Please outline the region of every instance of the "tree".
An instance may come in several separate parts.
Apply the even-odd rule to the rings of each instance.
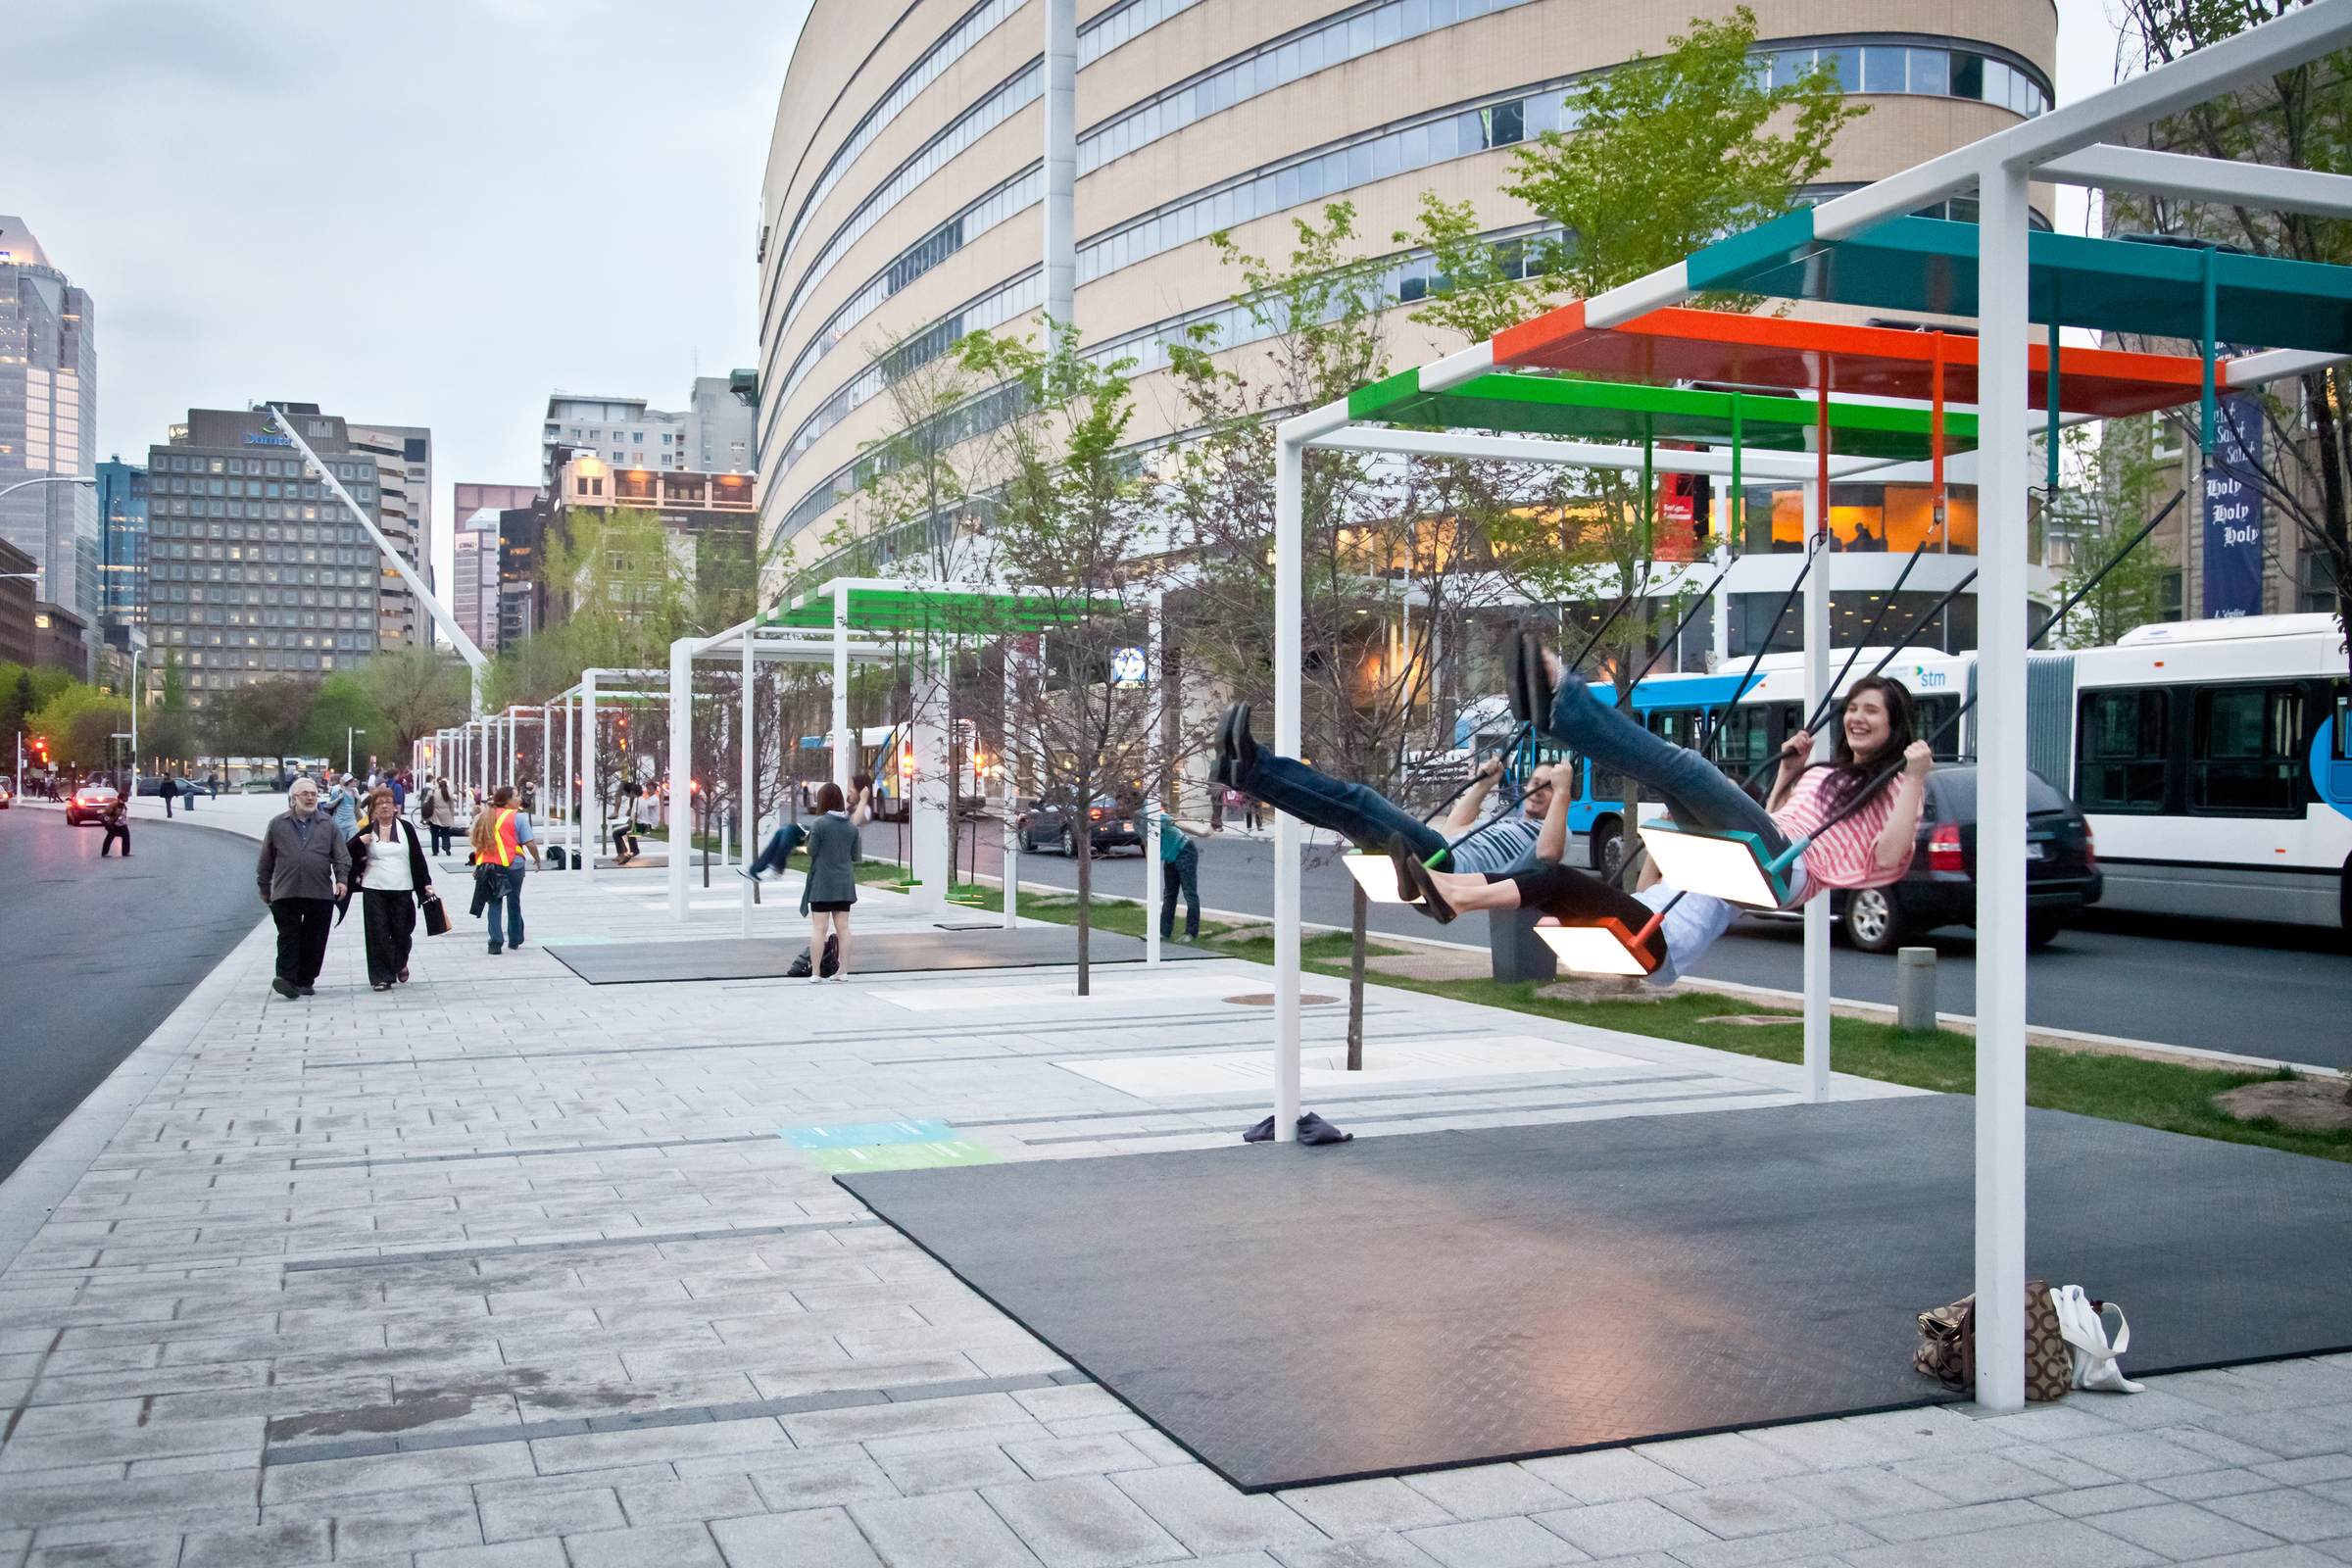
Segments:
[[[0,734],[12,740],[24,731],[38,706],[38,698],[29,670],[17,666],[0,666],[0,690],[5,690],[6,696],[0,699]],[[11,667],[15,670],[12,679],[8,671]]]
[[[383,651],[359,672],[358,679],[371,708],[380,715],[387,734],[376,739],[380,751],[387,745],[395,766],[405,766],[416,742],[439,730],[463,722],[468,714],[468,670],[444,653],[427,647]]]
[[[318,682],[283,676],[239,687],[225,694],[225,701],[208,709],[214,751],[225,756],[270,757],[283,773],[287,760],[295,754],[309,720]]]
[[[1102,363],[1079,353],[1075,328],[1047,320],[1045,346],[985,333],[970,334],[958,348],[972,373],[1018,386],[1022,402],[1016,416],[991,433],[984,451],[994,482],[986,523],[999,568],[1013,585],[1036,590],[1055,629],[1040,644],[1040,658],[1017,676],[1006,739],[1039,760],[1041,799],[1059,806],[1074,828],[1079,858],[1078,990],[1090,990],[1091,806],[1099,794],[1130,784],[1151,735],[1152,711],[1144,701],[1116,687],[1111,677],[1112,652],[1135,638],[1135,623],[1162,570],[1152,517],[1153,484],[1121,451],[1134,411],[1128,359]]]
[[[2044,535],[2066,555],[2061,596],[2070,598],[2097,579],[2055,634],[2060,646],[2075,648],[2112,645],[2132,628],[2166,618],[2166,589],[2175,564],[2153,539],[2143,541],[2124,554],[2151,514],[2153,499],[2168,466],[2154,461],[2154,416],[2105,419],[2095,433],[2086,425],[2063,433],[2062,459],[2076,481],[2062,488]]]
[[[2352,436],[2344,413],[2352,404],[2352,372],[2340,365],[2297,377],[2293,395],[2260,398],[2266,439],[2259,458],[2236,457],[2231,466],[2253,480],[2268,505],[2291,523],[2303,553],[2324,561],[2333,586],[2339,626],[2352,627],[2352,538],[2347,531],[2347,473],[2352,467]],[[2339,173],[2352,172],[2352,51],[2344,51],[2274,74],[2148,126],[2145,144],[2160,150]],[[2352,263],[2352,221],[2238,206],[2208,205],[2108,193],[2103,220],[2108,232],[2141,229],[2211,243],[2228,243],[2257,255],[2337,265]],[[2119,70],[2153,69],[2298,8],[2297,0],[2124,0]],[[2194,415],[2172,416],[2187,443],[2201,440]]]
[[[385,755],[382,744],[391,739],[391,729],[371,702],[368,686],[358,673],[335,672],[316,685],[298,744],[305,753],[349,760],[352,770],[364,776],[368,757]],[[394,754],[405,762],[405,752]]]

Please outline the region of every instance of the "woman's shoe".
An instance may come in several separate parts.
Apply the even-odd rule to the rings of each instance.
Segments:
[[[410,978],[410,973],[408,969],[404,967],[398,974],[396,982],[404,984],[409,982]]]
[[[389,992],[392,988],[391,983],[377,982],[372,984],[371,989],[375,992],[380,993]]]
[[[1420,911],[1441,923],[1451,923],[1457,913],[1438,890],[1427,866],[1408,850],[1400,834],[1391,842],[1391,857],[1397,868],[1399,892],[1410,892]]]

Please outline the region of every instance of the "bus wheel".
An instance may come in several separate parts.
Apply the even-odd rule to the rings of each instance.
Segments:
[[[1624,850],[1622,833],[1616,818],[1606,818],[1596,824],[1589,841],[1591,864],[1593,871],[1604,880],[1614,882],[1623,866]]]

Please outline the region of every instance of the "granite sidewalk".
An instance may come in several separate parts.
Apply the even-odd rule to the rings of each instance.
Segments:
[[[1948,1406],[1255,1496],[1239,1494],[859,1207],[782,1129],[936,1120],[975,1158],[1082,1158],[1227,1143],[1262,1112],[1264,1010],[1226,1000],[1271,990],[1270,971],[1236,960],[1102,968],[1083,1001],[1064,970],[588,988],[550,955],[564,943],[732,937],[740,922],[734,887],[696,888],[685,931],[666,917],[662,872],[535,875],[525,886],[528,946],[492,958],[474,921],[421,947],[409,987],[369,992],[353,924],[338,933],[316,998],[288,1003],[268,992],[271,933],[262,927],[127,1064],[120,1091],[81,1121],[86,1164],[0,1279],[0,1564],[827,1565],[1523,1564],[2267,1563],[2352,1561],[2352,1356],[2167,1377],[2136,1397],[2083,1396],[2002,1419]],[[1795,1068],[1383,988],[1367,1007],[1369,1074],[1313,1076],[1310,1103],[1359,1136],[1790,1102]],[[926,926],[902,898],[869,890],[859,929]],[[1309,1065],[1331,1058],[1345,1021],[1328,1005],[1308,1012]],[[805,931],[789,881],[757,913],[763,933]],[[1909,1092],[1840,1077],[1845,1098]]]

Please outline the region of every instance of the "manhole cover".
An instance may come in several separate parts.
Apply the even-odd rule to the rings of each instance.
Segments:
[[[1230,997],[1223,999],[1227,1004],[1259,1006],[1272,1006],[1276,1001],[1275,995],[1268,993],[1257,993]],[[1336,1003],[1339,999],[1334,997],[1311,994],[1302,994],[1299,1000],[1304,1005],[1328,1004]]]

